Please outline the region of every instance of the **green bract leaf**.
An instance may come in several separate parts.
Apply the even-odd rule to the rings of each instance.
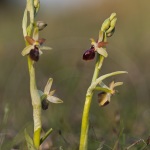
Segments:
[[[22,56],[24,56],[30,53],[31,49],[35,48],[34,47],[33,45],[28,45],[30,46],[25,47],[22,52],[22,54],[21,52]]]
[[[36,150],[36,147],[35,149],[33,141],[27,132],[26,129],[24,131],[25,137],[27,144],[28,150]]]
[[[99,36],[98,43],[102,41],[103,41],[104,35],[103,31],[99,31]]]
[[[48,95],[47,98],[47,100],[53,103],[62,103],[64,102],[60,99],[54,96],[52,96]]]
[[[29,12],[30,17],[30,21],[32,25],[34,22],[34,0],[27,0],[27,8]]]
[[[97,48],[97,52],[101,55],[105,57],[109,56],[108,55],[107,51],[103,48],[101,47],[99,48]]]
[[[36,41],[38,41],[39,37],[39,32],[38,27],[35,27],[34,30],[33,35],[33,39]]]
[[[40,46],[40,49],[43,50],[52,50],[52,48],[47,46]]]
[[[22,23],[23,32],[24,38],[27,34],[27,30],[26,32],[27,28],[27,9],[25,9]]]
[[[96,79],[95,83],[96,85],[102,81],[103,80],[109,77],[120,74],[129,73],[125,71],[117,71],[115,72],[114,72],[107,74],[104,75],[99,77],[100,78]]]
[[[53,81],[52,77],[51,79],[50,77],[44,89],[44,94],[48,95],[50,91]]]

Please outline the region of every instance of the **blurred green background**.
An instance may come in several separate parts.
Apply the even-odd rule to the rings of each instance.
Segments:
[[[40,36],[47,39],[46,44],[54,49],[49,52],[46,51],[40,58],[39,62],[35,64],[36,70],[37,85],[39,89],[43,89],[49,77],[53,77],[54,81],[52,89],[56,89],[56,95],[62,99],[65,103],[57,105],[55,104],[50,104],[49,109],[42,112],[43,129],[46,131],[51,127],[55,130],[47,141],[48,149],[59,149],[60,145],[65,149],[73,150],[78,148],[82,113],[86,91],[91,81],[93,73],[95,61],[86,62],[82,60],[83,52],[90,47],[90,38],[97,38],[99,30],[104,19],[108,18],[112,12],[116,12],[118,18],[116,30],[115,34],[109,39],[107,49],[110,56],[104,62],[101,73],[102,74],[108,73],[113,71],[124,70],[128,71],[127,75],[116,76],[105,82],[108,83],[112,80],[119,81],[123,81],[124,85],[118,88],[119,93],[112,97],[111,103],[106,107],[102,108],[98,106],[97,97],[97,92],[93,98],[90,114],[90,120],[91,124],[89,134],[89,150],[95,150],[99,147],[100,142],[104,141],[105,150],[109,149],[106,145],[112,147],[117,140],[119,131],[124,128],[122,136],[126,141],[121,140],[120,147],[124,145],[129,145],[140,138],[147,139],[150,133],[150,96],[149,92],[150,88],[150,73],[149,69],[150,61],[150,44],[149,40],[150,34],[150,0],[112,0],[89,0],[75,1],[63,0],[59,1],[49,0],[42,0],[40,11],[36,19],[45,21],[49,24],[46,29],[41,32]],[[4,0],[0,2],[0,57],[0,97],[1,101],[0,108],[0,120],[1,124],[6,117],[6,124],[0,128],[0,148],[5,150],[15,147],[19,149],[24,141],[23,132],[24,128],[28,128],[28,130],[32,135],[32,109],[29,88],[29,78],[26,58],[21,56],[21,51],[25,46],[23,37],[21,24],[26,1],[12,0]],[[7,117],[5,111],[8,106],[9,112]]]

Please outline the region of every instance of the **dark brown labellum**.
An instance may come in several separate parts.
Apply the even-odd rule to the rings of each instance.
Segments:
[[[95,53],[94,48],[92,48],[86,51],[85,52],[83,55],[83,60],[90,60],[94,59],[95,55]]]
[[[47,110],[49,105],[49,102],[45,99],[43,100],[42,101],[42,108],[43,110]]]
[[[98,102],[100,106],[105,106],[109,104],[109,102],[106,98],[107,94],[106,92],[100,92],[98,95]]]
[[[35,46],[33,50],[32,48],[29,54],[31,59],[35,61],[38,61],[39,59],[39,51],[38,47]]]

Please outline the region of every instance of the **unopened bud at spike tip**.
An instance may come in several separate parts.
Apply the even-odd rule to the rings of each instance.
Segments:
[[[48,24],[42,21],[37,21],[37,23],[36,24],[39,30],[40,31],[44,29],[47,25]]]
[[[116,19],[116,13],[112,13],[110,17],[108,18],[112,21],[115,17]]]
[[[110,19],[108,19],[110,18],[106,19],[102,25],[101,30],[101,31],[105,32],[108,28],[109,30],[110,24]]]
[[[106,34],[107,37],[111,37],[114,33],[115,31],[115,27],[111,32],[107,33]]]

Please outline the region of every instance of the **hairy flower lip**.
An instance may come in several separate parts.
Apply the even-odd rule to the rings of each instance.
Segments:
[[[31,49],[29,55],[31,59],[37,62],[39,59],[39,54],[40,56],[39,50],[37,46],[34,46],[34,49]]]
[[[86,50],[83,55],[83,60],[87,60],[86,61],[94,59],[95,55],[95,49],[93,48],[89,48],[91,49]]]

